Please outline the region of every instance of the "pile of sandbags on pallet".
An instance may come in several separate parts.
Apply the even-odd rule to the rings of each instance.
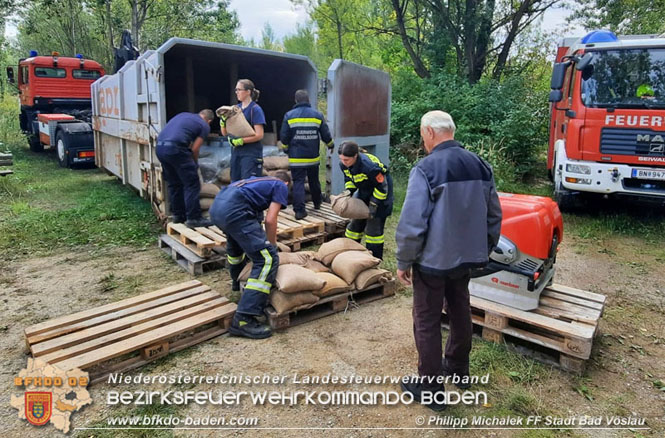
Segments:
[[[311,307],[322,298],[355,290],[362,290],[376,283],[392,280],[391,272],[378,267],[382,260],[373,257],[362,245],[350,239],[339,238],[323,244],[318,251],[279,252],[279,266],[274,288],[270,295],[270,302],[278,313],[285,313]],[[251,262],[240,273],[239,281],[243,282],[247,280],[251,271]]]
[[[209,183],[201,183],[200,200],[200,206],[203,214],[206,214],[212,205],[215,197],[220,191],[220,187],[215,184]]]

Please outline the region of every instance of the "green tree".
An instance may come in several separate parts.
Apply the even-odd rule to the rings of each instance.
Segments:
[[[646,34],[661,33],[665,31],[665,22],[663,18],[665,14],[665,0],[654,0],[649,2],[642,0],[580,0],[578,8],[571,19],[580,23],[590,29],[608,28],[613,31],[624,34]]]
[[[304,24],[298,24],[294,34],[284,37],[282,42],[285,52],[303,55],[309,57],[313,62],[317,63],[318,59],[318,54],[316,44],[316,36],[311,23],[309,22]]]

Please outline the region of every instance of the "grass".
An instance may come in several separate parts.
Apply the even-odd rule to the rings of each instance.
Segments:
[[[9,149],[14,155],[13,175],[0,178],[0,258],[5,260],[32,255],[45,255],[61,250],[86,245],[102,248],[125,245],[143,247],[153,243],[157,228],[157,221],[148,203],[124,186],[114,177],[107,176],[98,169],[60,169],[52,153],[35,154],[29,151],[25,139],[19,132],[15,103],[6,97],[0,104],[2,115],[0,119],[0,138],[4,145],[1,149]]]

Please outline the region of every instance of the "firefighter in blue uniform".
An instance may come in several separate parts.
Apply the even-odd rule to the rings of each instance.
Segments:
[[[231,181],[235,182],[253,176],[261,176],[263,165],[263,148],[261,141],[264,136],[265,115],[261,107],[256,103],[261,93],[250,79],[242,79],[237,82],[235,90],[236,97],[239,102],[238,107],[240,107],[247,121],[254,130],[256,135],[248,137],[229,137],[229,141],[232,147],[231,162]],[[220,121],[221,134],[227,136],[226,121],[223,117]]]
[[[344,175],[345,191],[352,195],[357,191],[356,197],[362,200],[368,205],[370,212],[370,218],[361,220],[355,219],[350,222],[345,233],[345,237],[361,242],[364,233],[366,246],[376,258],[383,258],[384,234],[384,229],[386,218],[391,215],[393,207],[393,183],[387,167],[378,158],[373,155],[359,151],[359,146],[354,142],[348,141],[341,144],[339,148],[340,167]]]
[[[319,179],[319,153],[320,139],[324,142],[328,148],[333,149],[333,143],[329,128],[322,114],[311,107],[307,90],[301,89],[295,92],[295,107],[285,114],[279,138],[288,152],[290,169],[293,180],[293,205],[296,219],[301,219],[307,216],[305,208],[305,177],[308,181],[314,208],[319,209],[321,205],[321,187]]]
[[[288,189],[291,179],[287,172],[281,170],[273,177],[253,177],[230,184],[217,195],[210,209],[211,220],[226,233],[227,241],[226,252],[233,284],[232,290],[239,290],[238,277],[249,257],[253,264],[251,272],[243,292],[229,330],[231,334],[256,339],[261,339],[271,336],[272,332],[269,326],[258,321],[255,317],[263,315],[269,296],[272,285],[276,277],[279,261],[276,249],[276,240],[277,220],[279,211],[288,205]],[[261,225],[261,218],[266,208],[265,232]]]

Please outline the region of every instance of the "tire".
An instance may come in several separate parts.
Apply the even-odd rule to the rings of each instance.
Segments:
[[[30,150],[33,152],[43,152],[44,148],[44,146],[40,141],[38,136],[32,135],[28,135],[27,137]]]
[[[561,180],[561,174],[557,170],[558,165],[555,159],[554,164],[552,171],[553,173],[554,190],[553,193],[553,197],[554,201],[558,204],[560,211],[565,212],[571,211],[575,205],[575,198],[573,194],[568,190],[564,188]]]
[[[66,137],[62,131],[59,131],[56,136],[56,149],[58,161],[60,167],[66,168],[70,167],[69,158],[69,153],[67,141]]]

